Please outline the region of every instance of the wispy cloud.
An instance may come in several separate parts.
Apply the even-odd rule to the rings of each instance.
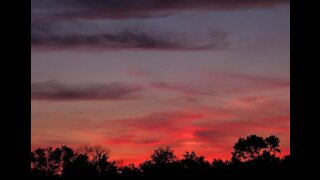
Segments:
[[[80,85],[70,85],[55,81],[49,81],[45,82],[36,82],[32,83],[31,87],[32,99],[35,100],[66,101],[85,100],[129,100],[138,97],[138,93],[144,90],[143,86],[127,84],[119,83],[100,84],[88,83]]]
[[[140,129],[144,131],[147,130],[151,130],[164,129],[168,127],[178,126],[188,122],[202,118],[202,117],[201,113],[199,113],[193,112],[195,113],[187,112],[165,112],[161,113],[157,113],[151,114],[147,116],[139,118],[134,118],[115,120],[111,122],[115,125],[119,125],[124,127],[127,128],[131,128]],[[106,123],[110,124],[110,121],[106,121]]]
[[[157,81],[149,82],[149,87],[167,91],[173,91],[181,93],[181,95],[187,95],[188,98],[203,96],[218,96],[231,94],[237,95],[243,93],[254,92],[258,92],[271,90],[288,89],[290,86],[290,80],[283,78],[277,78],[265,76],[248,74],[242,73],[231,73],[227,72],[221,73],[212,73],[208,72],[200,75],[201,81],[198,82],[204,82],[206,83],[188,82],[179,82]],[[252,99],[248,99],[249,102]]]
[[[151,73],[150,71],[135,69],[127,69],[124,73],[129,76],[132,77],[139,78],[148,77]]]
[[[224,121],[217,123],[212,123],[208,122],[200,125],[199,126],[201,130],[195,132],[195,137],[201,140],[208,141],[226,139],[232,137],[240,137],[252,133],[264,133],[268,134],[273,133],[279,134],[284,133],[289,131],[289,126],[290,118],[287,114],[283,116],[276,116],[268,118],[260,118],[247,120],[229,121]]]

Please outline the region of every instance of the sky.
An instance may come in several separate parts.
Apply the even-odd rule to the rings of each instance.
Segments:
[[[110,159],[137,164],[148,159],[154,149],[163,146],[171,146],[179,158],[187,150],[193,150],[198,154],[204,155],[210,162],[213,158],[230,159],[233,146],[238,139],[253,134],[265,137],[276,134],[280,139],[280,146],[283,155],[290,153],[290,7],[289,0],[109,0],[32,0],[31,13],[31,117],[32,131],[31,138],[32,148],[67,145],[76,149],[83,145],[101,145],[110,150]]]

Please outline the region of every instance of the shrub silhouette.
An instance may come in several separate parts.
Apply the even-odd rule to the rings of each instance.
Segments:
[[[211,163],[206,160],[204,156],[199,156],[193,151],[188,151],[183,154],[183,158],[179,160],[171,147],[162,147],[158,148],[150,155],[150,159],[143,162],[137,168],[134,164],[130,164],[123,167],[117,167],[115,161],[109,161],[109,152],[101,146],[82,146],[77,152],[66,146],[54,149],[50,148],[38,148],[31,152],[31,174],[33,178],[73,179],[79,177],[83,178],[98,179],[167,179],[178,178],[182,179],[195,178],[203,179],[208,178],[214,179],[241,178],[248,180],[253,179],[290,179],[290,165],[291,159],[289,155],[279,159],[278,155],[281,152],[279,147],[280,139],[273,135],[265,138],[254,135],[250,135],[245,138],[239,138],[233,147],[232,159],[224,161],[220,159],[214,159]]]

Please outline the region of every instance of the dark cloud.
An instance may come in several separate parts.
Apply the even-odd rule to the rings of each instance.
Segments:
[[[167,32],[160,33],[155,31],[146,31],[139,27],[139,31],[131,28],[117,30],[111,26],[107,26],[107,32],[103,32],[90,34],[80,32],[85,30],[80,27],[85,26],[92,30],[100,28],[98,27],[92,27],[93,23],[87,25],[83,24],[90,21],[75,20],[74,18],[79,19],[117,19],[122,18],[124,19],[136,17],[155,17],[161,15],[168,15],[185,10],[243,9],[261,7],[267,7],[290,2],[286,0],[210,0],[121,0],[70,0],[66,1],[48,0],[32,0],[31,18],[32,24],[31,28],[32,46],[33,50],[62,50],[81,47],[86,49],[99,51],[103,50],[126,49],[133,48],[159,50],[219,50],[228,48],[231,45],[227,39],[228,35],[226,32],[215,30],[206,34],[199,38],[199,33],[195,34],[190,34]]]
[[[126,100],[136,98],[138,93],[144,90],[144,88],[140,86],[135,85],[118,83],[102,84],[93,84],[73,85],[69,85],[57,82],[58,81],[49,81],[45,82],[39,82],[31,84],[31,91],[32,99],[37,100],[63,101],[86,100]]]
[[[142,49],[165,50],[195,50],[218,49],[224,49],[230,46],[227,40],[227,33],[218,30],[214,30],[210,32],[207,40],[203,37],[198,41],[193,41],[193,37],[186,34],[178,34],[172,33],[164,34],[158,34],[150,32],[149,33],[141,31],[135,30],[124,30],[119,32],[113,33],[109,33],[89,35],[79,34],[74,33],[70,34],[60,35],[47,34],[34,30],[32,34],[32,47],[35,48],[62,50],[72,48],[81,48],[101,50],[127,49],[134,48]]]
[[[70,18],[95,19],[106,18],[119,18],[146,17],[157,15],[164,13],[188,10],[234,10],[267,7],[271,7],[276,5],[289,3],[289,0],[70,0],[66,1],[46,0],[32,0],[33,13],[37,16],[44,16],[46,15],[51,18],[69,19]]]

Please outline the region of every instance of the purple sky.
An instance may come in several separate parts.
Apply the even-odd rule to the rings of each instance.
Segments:
[[[110,149],[112,158],[121,158],[128,162],[138,163],[145,158],[159,145],[170,145],[179,153],[191,149],[210,158],[215,157],[229,158],[232,146],[238,138],[254,133],[262,136],[277,135],[281,141],[281,149],[287,154],[290,149],[289,123],[290,107],[290,11],[288,0],[244,0],[240,1],[222,0],[205,1],[159,0],[109,0],[101,1],[71,0],[67,1],[51,0],[32,0],[32,147],[68,145],[74,147],[85,144],[101,144]]]

